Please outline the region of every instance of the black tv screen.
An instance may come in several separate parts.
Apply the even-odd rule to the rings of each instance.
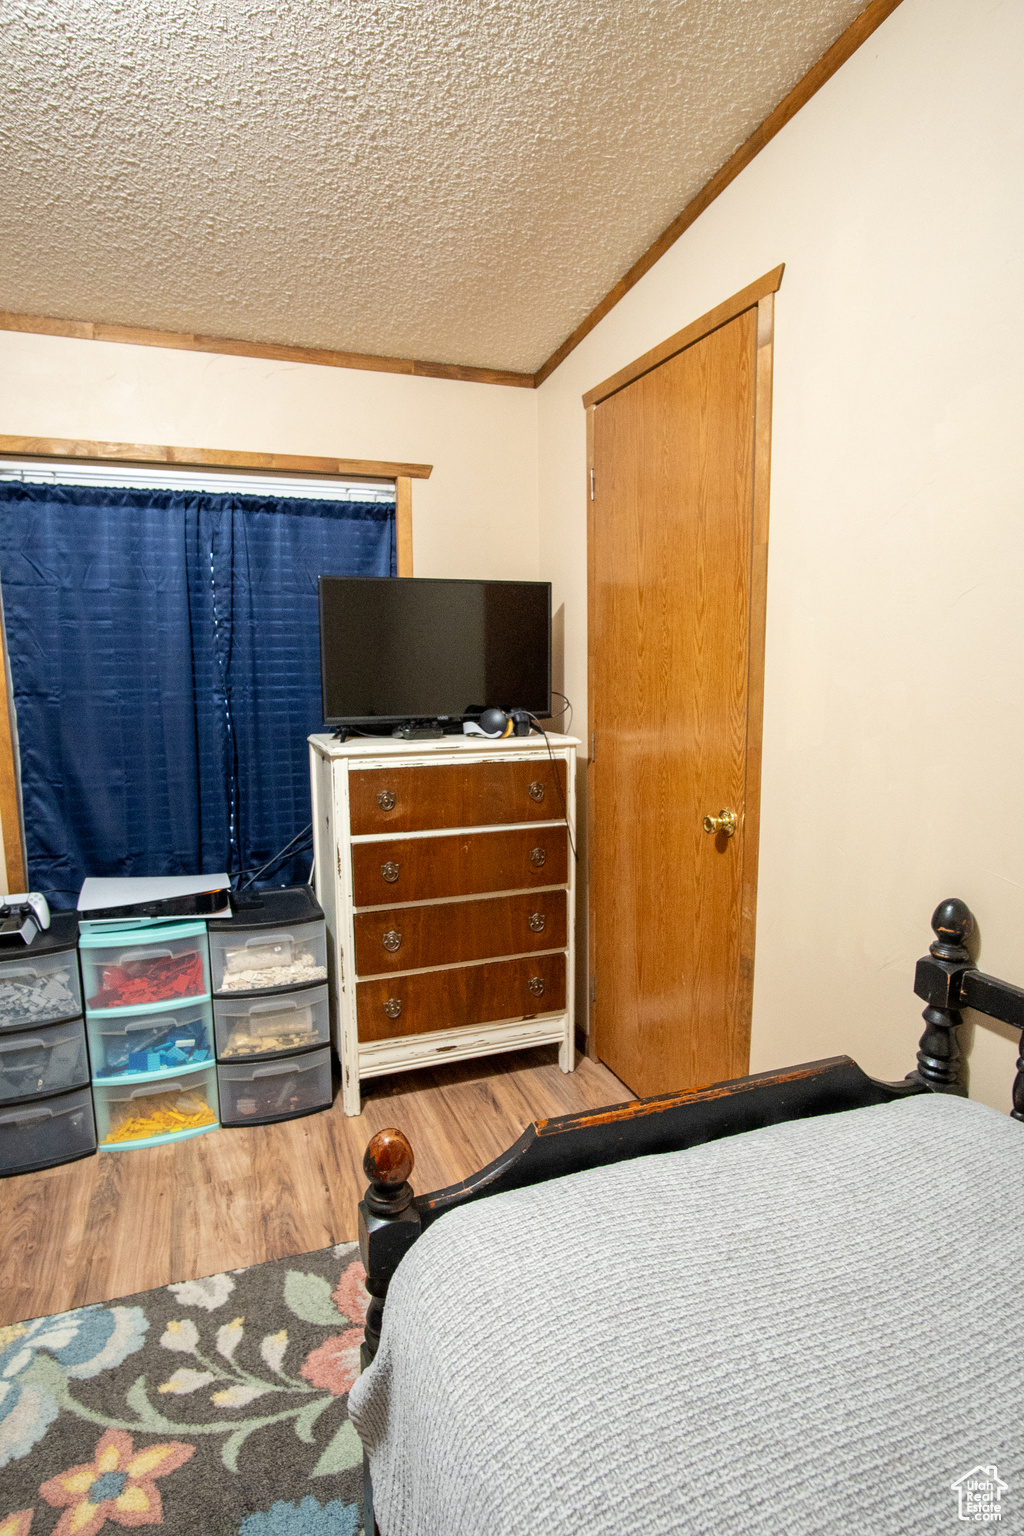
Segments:
[[[551,586],[546,582],[320,576],[319,581],[321,673],[324,722],[333,725],[443,718],[460,719],[476,707],[522,708],[543,718],[550,714]]]

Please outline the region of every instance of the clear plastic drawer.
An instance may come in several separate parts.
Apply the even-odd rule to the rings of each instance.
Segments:
[[[89,1065],[83,1021],[79,1019],[39,1030],[0,1036],[0,1103],[56,1094],[89,1084]]]
[[[223,1125],[240,1125],[283,1120],[328,1107],[332,1100],[331,1054],[328,1047],[292,1059],[258,1064],[221,1065],[217,1067]]]
[[[80,1015],[82,1011],[77,952],[73,948],[57,952],[19,952],[16,959],[4,959],[0,964],[0,1033],[50,1023]]]
[[[325,926],[322,919],[311,923],[283,928],[237,928],[229,932],[212,930],[209,936],[213,991],[219,994],[254,992],[280,988],[306,986],[327,979],[327,958]]]
[[[292,993],[233,1000],[215,999],[214,1010],[217,1055],[219,1060],[240,1059],[297,1052],[328,1044],[330,1036],[328,987],[324,985]]]
[[[21,1173],[74,1160],[96,1151],[96,1138],[91,1095],[87,1087],[76,1092],[0,1110],[0,1175]]]
[[[214,1067],[205,1070],[151,1080],[141,1084],[94,1082],[93,1088],[99,1144],[101,1148],[123,1149],[162,1144],[202,1133],[217,1126],[217,1093]]]
[[[207,1002],[194,1003],[179,1002],[132,1014],[125,1009],[109,1013],[90,1013],[87,1023],[94,1080],[130,1075],[164,1074],[211,1063],[214,1054],[211,1006]]]
[[[89,1010],[132,1009],[137,1012],[157,1003],[206,996],[209,991],[206,929],[202,923],[168,925],[164,930],[144,929],[132,934],[83,934],[79,943],[86,1005]]]

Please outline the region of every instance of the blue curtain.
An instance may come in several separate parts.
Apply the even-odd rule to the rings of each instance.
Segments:
[[[319,574],[395,575],[394,507],[380,504],[0,483],[0,580],[17,718],[30,888],[43,891],[55,907],[72,907],[85,875],[144,875],[255,871],[310,821],[306,735],[321,727],[317,593]],[[312,855],[303,851],[267,876],[275,885],[305,880]]]

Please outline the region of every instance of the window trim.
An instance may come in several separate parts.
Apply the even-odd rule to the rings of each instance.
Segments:
[[[412,503],[412,480],[429,478],[433,465],[388,461],[376,461],[160,445],[0,435],[0,457],[47,459],[79,459],[102,463],[164,464],[182,468],[218,468],[324,476],[336,475],[351,480],[393,480],[396,493],[396,544],[398,577],[413,576]],[[2,837],[5,893],[27,888],[23,819],[19,777],[12,724],[12,702],[5,634],[0,626],[0,660],[4,673],[0,694],[0,833]]]

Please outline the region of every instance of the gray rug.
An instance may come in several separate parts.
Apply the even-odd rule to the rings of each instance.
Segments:
[[[346,1245],[153,1290],[104,1304],[0,1328],[0,1536],[114,1536],[120,1527],[155,1526],[168,1536],[358,1536],[361,1526],[361,1447],[347,1413],[347,1393],[357,1374],[366,1295],[356,1245]]]

